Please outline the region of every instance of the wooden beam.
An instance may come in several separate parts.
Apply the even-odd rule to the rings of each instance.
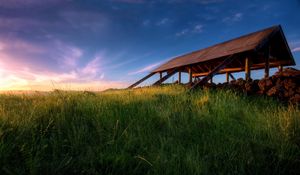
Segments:
[[[190,90],[192,90],[199,86],[204,84],[207,83],[208,80],[210,79],[222,69],[226,67],[229,64],[236,58],[232,56],[234,55],[231,55],[229,56],[220,64],[215,67],[207,76],[203,78],[192,86]]]
[[[229,75],[231,79],[236,80],[234,76],[230,73],[229,74]]]
[[[242,62],[238,59],[236,60],[242,68],[243,65]]]
[[[196,66],[203,72],[205,72],[205,70],[199,65]]]
[[[245,63],[245,80],[248,81],[251,79],[251,67],[252,63],[251,65],[251,60],[247,57],[246,56]]]
[[[269,63],[270,51],[270,47],[267,47],[266,51],[265,52],[265,72],[264,77],[267,78],[269,77]]]
[[[155,72],[154,74],[153,72],[149,74],[141,79],[130,86],[127,88],[130,89],[136,87],[137,85],[141,83],[155,74]]]
[[[209,70],[210,72],[210,69],[205,63],[204,66],[208,72]]]
[[[178,74],[178,83],[181,84],[181,71],[179,69]]]
[[[189,83],[192,83],[192,78],[193,76],[191,67],[189,67]]]
[[[161,84],[166,80],[177,72],[177,69],[173,69],[173,70],[167,73],[168,74],[164,76],[154,83],[153,85],[160,85]]]
[[[159,72],[160,76],[160,79],[162,79],[163,75],[162,76],[162,72]]]
[[[225,74],[227,72],[232,72],[230,73],[245,71],[245,69],[243,66],[242,68],[238,67],[236,68],[225,68],[219,71],[217,74]],[[252,64],[251,70],[256,70],[263,69],[265,68],[264,64]],[[210,73],[208,72],[205,72],[201,73],[193,73],[193,76],[199,77],[204,76],[206,76]],[[278,67],[278,64],[276,64],[270,63],[269,66],[270,68],[274,68]]]

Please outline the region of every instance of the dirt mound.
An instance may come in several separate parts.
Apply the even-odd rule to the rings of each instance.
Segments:
[[[292,68],[286,68],[281,72],[277,72],[272,76],[268,78],[264,78],[260,80],[251,80],[247,81],[241,78],[236,80],[233,80],[229,83],[224,83],[216,85],[205,85],[205,87],[215,87],[223,89],[224,88],[228,88],[238,90],[244,92],[248,94],[257,94],[269,96],[277,98],[284,101],[288,101],[295,104],[300,104],[300,71],[296,69]]]

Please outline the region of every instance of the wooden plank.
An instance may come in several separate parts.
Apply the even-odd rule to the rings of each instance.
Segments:
[[[234,60],[234,59],[233,55],[228,56],[221,64],[220,64],[215,67],[207,76],[203,78],[198,82],[193,85],[190,90],[192,90],[199,86],[204,84],[208,82],[208,80],[209,80],[222,69],[224,68]]]
[[[181,71],[178,71],[178,83],[181,84]]]
[[[173,69],[173,70],[167,73],[168,74],[164,76],[154,83],[153,85],[160,85],[161,84],[166,80],[177,72],[177,69]]]
[[[154,72],[151,73],[141,79],[130,86],[127,88],[130,89],[136,87],[137,85],[141,83],[155,74]]]
[[[159,72],[160,75],[160,79],[162,79],[162,72]]]

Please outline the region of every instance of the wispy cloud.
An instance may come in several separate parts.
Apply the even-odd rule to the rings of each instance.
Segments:
[[[197,24],[195,25],[190,28],[186,28],[176,33],[175,35],[179,37],[185,35],[190,34],[194,34],[203,32],[203,25],[199,24]]]
[[[225,0],[169,0],[166,2],[171,3],[184,3],[189,2],[196,3],[204,5],[211,4],[220,3],[224,1]]]
[[[149,26],[151,23],[151,21],[147,19],[145,20],[143,20],[142,23],[143,26]]]
[[[99,12],[78,11],[71,10],[67,11],[66,11],[61,12],[60,15],[63,20],[71,27],[74,29],[81,30],[96,32],[102,31],[100,32],[102,32],[106,30],[110,25],[110,21],[109,16],[103,13]]]
[[[158,20],[151,20],[147,19],[143,20],[141,24],[146,27],[149,26],[163,26],[167,25],[172,22],[174,21],[169,18],[165,17],[163,18],[162,18]]]
[[[7,1],[1,1],[0,6],[0,7],[13,8],[30,7],[34,7],[39,6],[39,7],[47,5],[47,6],[52,5],[58,4],[61,3],[70,2],[70,0],[46,0],[40,1],[42,0],[9,0]]]
[[[127,3],[132,4],[139,4],[147,2],[144,0],[110,0],[113,2]]]
[[[98,60],[97,58],[89,62],[83,69],[68,71],[70,72],[59,73],[52,71],[36,71],[32,69],[24,67],[19,67],[19,69],[10,69],[11,65],[4,62],[0,62],[0,90],[36,90],[47,91],[55,89],[76,90],[104,90],[110,88],[122,88],[127,86],[127,82],[104,80],[104,73],[100,73],[98,78],[93,78],[93,76],[97,74],[99,70],[93,64],[97,65]]]
[[[291,46],[291,51],[294,52],[299,52],[300,50],[300,40],[298,39],[299,40],[296,39],[294,40],[290,42],[289,41],[290,48]]]
[[[156,25],[161,26],[166,24],[170,22],[171,20],[168,18],[164,18],[160,20],[156,23]]]
[[[165,60],[163,61],[157,62],[146,66],[138,70],[131,72],[128,73],[128,75],[134,75],[138,74],[152,71],[154,69],[160,65],[164,62],[165,62]]]
[[[292,49],[292,52],[299,52],[300,51],[300,47],[296,47]]]
[[[52,41],[48,41],[41,46],[37,44],[23,40],[17,39],[13,39],[9,40],[1,39],[0,46],[0,90],[51,90],[51,84],[54,83],[60,87],[67,84],[70,85],[70,89],[82,88],[94,88],[98,90],[107,86],[107,84],[111,85],[111,88],[122,87],[127,84],[123,82],[105,80],[105,73],[102,67],[102,60],[105,60],[104,52],[100,52],[91,59],[82,59],[84,51],[80,48],[75,46],[58,40]],[[42,57],[48,61],[43,61]],[[92,87],[96,85],[99,87]]]
[[[99,75],[100,71],[100,67],[101,65],[100,60],[101,62],[101,56],[96,56],[96,57],[86,64],[86,66],[85,66],[81,69],[79,69],[79,72],[83,75],[89,77],[89,79],[94,78],[95,78]]]
[[[55,53],[56,53],[54,57],[58,63],[60,68],[68,70],[73,69],[77,67],[79,61],[83,54],[83,50],[73,45],[69,44],[67,44],[59,40],[56,40],[53,42],[52,49],[56,51]]]
[[[230,16],[228,16],[222,19],[222,22],[226,23],[231,24],[235,22],[241,21],[244,15],[245,14],[238,12],[240,13],[236,13]]]

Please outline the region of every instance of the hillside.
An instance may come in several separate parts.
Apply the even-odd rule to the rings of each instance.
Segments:
[[[300,112],[297,106],[283,104],[273,99],[260,96],[246,96],[227,90],[200,90],[193,92],[188,92],[183,86],[166,86],[162,87],[141,88],[133,90],[109,91],[100,93],[84,92],[67,92],[57,91],[48,94],[12,95],[0,94],[0,174],[296,174],[300,172]]]

